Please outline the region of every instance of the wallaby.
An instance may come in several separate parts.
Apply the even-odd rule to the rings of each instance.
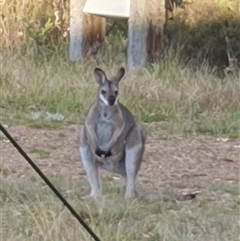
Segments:
[[[90,196],[96,199],[101,196],[101,187],[98,168],[101,168],[107,171],[119,174],[125,179],[126,185],[125,197],[128,201],[129,198],[134,198],[136,190],[136,180],[138,172],[140,168],[144,151],[146,138],[146,133],[142,126],[137,122],[135,118],[127,108],[119,102],[119,83],[125,74],[125,70],[122,66],[113,78],[109,80],[103,70],[99,68],[95,68],[94,73],[95,78],[98,85],[98,91],[97,98],[91,106],[87,114],[84,125],[81,130],[80,139],[80,147],[79,147],[81,159],[91,188]]]

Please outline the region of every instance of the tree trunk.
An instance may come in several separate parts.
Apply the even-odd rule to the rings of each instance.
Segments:
[[[104,41],[105,34],[106,28],[106,19],[101,17],[85,14],[82,11],[84,5],[87,0],[70,0],[70,40],[69,53],[69,57],[71,61],[77,61],[86,56],[87,55],[95,56],[101,47]]]

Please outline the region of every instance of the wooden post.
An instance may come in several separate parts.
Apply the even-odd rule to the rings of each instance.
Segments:
[[[69,57],[71,61],[77,61],[82,57],[83,45],[83,16],[82,9],[84,5],[85,1],[86,0],[70,0],[70,38],[69,53]]]
[[[161,58],[162,53],[164,46],[164,27],[166,19],[166,17],[165,0],[151,0],[147,6],[148,16],[148,24],[147,45],[147,60],[151,62],[159,62]]]
[[[155,62],[160,60],[163,48],[163,41],[165,18],[165,0],[150,0],[152,1],[144,0],[131,0],[130,11],[130,15],[128,29],[128,65],[129,69],[138,69],[142,68],[145,64],[147,60],[151,62]]]
[[[104,40],[106,32],[106,18],[96,16],[92,15],[86,15],[85,19],[84,36],[84,55],[93,56],[95,56],[101,48],[104,42]]]
[[[146,49],[147,31],[147,23],[146,8],[146,4],[147,0],[131,0],[130,9],[130,16],[128,22],[128,68],[131,69],[139,69],[143,67],[145,63],[147,55]]]
[[[83,13],[82,10],[86,0],[70,0],[70,38],[69,53],[69,57],[71,61],[77,61],[84,57],[86,54],[91,55],[95,55],[101,47],[104,40],[106,27],[106,19],[104,18],[86,14]]]

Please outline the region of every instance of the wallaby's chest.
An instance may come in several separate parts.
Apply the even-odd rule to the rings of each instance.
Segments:
[[[95,132],[98,139],[99,144],[105,146],[103,145],[108,144],[111,139],[116,127],[116,124],[112,118],[106,115],[99,115],[99,116],[95,124]]]
[[[99,121],[101,122],[96,123],[95,127],[95,131],[98,139],[99,144],[107,144],[110,140],[112,136],[114,131],[114,127],[113,123],[109,122]]]

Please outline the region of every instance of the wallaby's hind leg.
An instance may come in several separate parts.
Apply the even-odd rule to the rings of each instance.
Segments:
[[[141,165],[143,155],[145,146],[145,134],[139,125],[137,124],[136,126],[131,132],[128,137],[126,141],[126,145],[125,149],[126,153],[125,163],[126,171],[126,189],[125,198],[127,199],[132,198],[135,196],[136,186],[136,178]]]
[[[98,169],[93,153],[91,151],[90,147],[88,143],[84,141],[87,138],[84,138],[84,131],[83,129],[81,134],[80,141],[80,145],[79,149],[83,166],[86,172],[89,184],[90,184],[91,190],[90,196],[96,199],[101,196],[101,189],[100,180],[99,176]]]

